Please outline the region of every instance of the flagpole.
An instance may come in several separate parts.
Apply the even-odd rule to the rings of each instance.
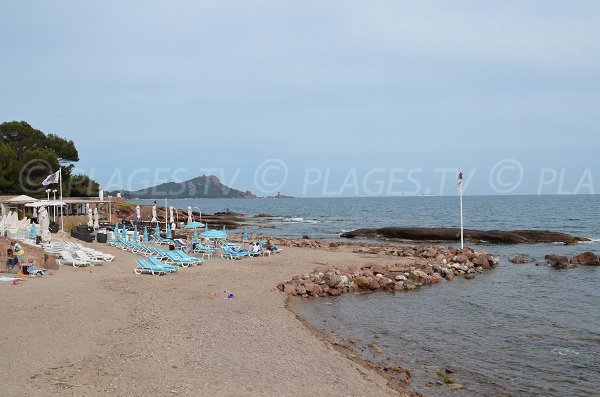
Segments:
[[[465,248],[464,247],[464,242],[463,223],[463,191],[462,182],[459,188],[460,198],[460,229],[461,245],[461,249]]]
[[[59,177],[60,193],[60,207],[61,227],[61,233],[64,233],[64,226],[63,207],[63,201],[62,176],[62,167],[59,166],[59,173],[60,179]]]
[[[165,239],[166,237],[168,222],[168,202],[166,197],[165,200]]]

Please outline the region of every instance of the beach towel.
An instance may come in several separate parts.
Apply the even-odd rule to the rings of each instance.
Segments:
[[[21,278],[16,278],[10,277],[0,276],[0,281],[7,282],[9,282],[13,284],[14,285],[16,285],[20,279]]]

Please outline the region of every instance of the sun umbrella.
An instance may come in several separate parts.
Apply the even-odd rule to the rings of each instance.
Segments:
[[[174,208],[175,207],[171,206],[169,208],[170,219],[170,223],[173,223],[174,221],[174,217],[173,212]]]
[[[93,226],[95,230],[99,229],[99,218],[98,209],[96,208],[94,209],[93,218],[94,219]]]
[[[199,241],[198,237],[198,233],[197,229],[194,229],[193,237],[193,241],[194,243],[198,243]]]
[[[172,238],[170,226],[168,225],[167,224],[166,231],[166,237],[167,239],[171,239]]]
[[[160,226],[157,222],[154,233],[154,237],[158,238],[156,239],[160,238]]]
[[[207,222],[205,225],[205,232],[208,232],[209,230]]]
[[[49,215],[46,208],[44,207],[40,207],[40,209],[38,213],[38,219],[40,230],[40,236],[44,242],[50,241],[49,240]]]
[[[115,239],[118,239],[119,237],[119,225],[120,224],[116,223],[114,229],[114,233]]]
[[[143,243],[144,242],[148,242],[149,240],[148,231],[146,226],[144,226],[144,230],[142,238]]]
[[[136,217],[138,221],[141,220],[141,210],[139,205],[137,205],[136,208]]]
[[[38,214],[37,216],[37,211],[35,207],[34,206],[32,213],[32,218],[37,218]]]
[[[247,228],[244,228],[243,237],[242,242],[248,242],[249,240],[249,238]]]
[[[202,233],[201,234],[202,237],[206,238],[219,239],[226,238],[227,234],[223,231],[213,229],[213,230],[206,231]]]
[[[157,222],[157,209],[156,205],[153,205],[152,210],[152,217],[151,222]]]
[[[121,236],[123,240],[127,240],[127,230],[125,226],[123,225]]]
[[[137,229],[137,224],[134,228],[133,236],[133,240],[134,242],[138,242],[139,238],[138,230]]]
[[[193,221],[188,223],[183,227],[189,229],[202,227],[206,226],[204,224],[200,222]]]
[[[93,220],[92,209],[90,208],[89,207],[87,211],[88,221],[87,226],[89,227],[93,227]]]
[[[36,235],[36,224],[34,223],[32,223],[29,232],[29,238],[33,240],[35,239]]]
[[[187,207],[188,211],[188,217],[187,222],[188,224],[192,222],[193,222],[192,211],[192,207],[190,206]]]

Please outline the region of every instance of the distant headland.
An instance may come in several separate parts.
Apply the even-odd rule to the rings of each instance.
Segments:
[[[146,188],[134,191],[115,191],[107,193],[114,195],[118,193],[123,197],[127,199],[163,199],[165,198],[172,199],[207,198],[216,199],[222,198],[241,199],[252,199],[259,198],[249,190],[245,191],[238,190],[221,183],[218,177],[211,175],[204,175],[181,182],[169,182]],[[264,197],[266,198],[293,198],[279,193],[275,196]]]

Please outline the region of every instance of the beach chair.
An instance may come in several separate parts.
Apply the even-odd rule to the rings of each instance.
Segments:
[[[222,251],[221,257],[225,259],[231,259],[240,260],[249,255],[247,252],[239,252],[235,251],[230,247],[222,247]]]
[[[94,265],[89,261],[87,261],[80,259],[74,258],[70,252],[65,250],[59,252],[61,257],[58,261],[59,265],[71,264],[73,267],[92,266]]]
[[[177,271],[180,267],[176,265],[172,265],[162,262],[156,258],[154,257],[150,257],[146,259],[146,261],[153,265],[159,266],[163,266],[163,267],[171,272],[173,272]]]
[[[183,267],[187,267],[191,266],[196,265],[201,262],[196,261],[200,258],[195,258],[195,260],[190,259],[186,259],[184,258],[172,251],[166,251],[165,253],[166,257],[165,262],[171,264],[176,264]]]
[[[174,242],[172,239],[168,239],[158,236],[152,235],[151,238],[152,238],[152,242],[156,244],[161,245],[166,244],[164,245],[174,244]]]
[[[225,240],[219,240],[219,243],[221,247],[239,248],[241,245],[238,243],[228,242]]]
[[[199,264],[203,262],[204,261],[202,258],[192,257],[190,256],[182,250],[178,250],[174,252],[176,254],[183,258],[185,260],[196,262],[196,264]]]
[[[91,265],[101,264],[103,261],[103,260],[93,258],[89,256],[82,250],[77,250],[76,252],[75,250],[75,255],[81,260],[90,262]]]
[[[170,270],[166,269],[163,265],[156,265],[148,263],[145,259],[136,259],[137,266],[134,270],[134,273],[139,275],[145,273],[149,273],[153,275],[162,275],[170,273]]]

